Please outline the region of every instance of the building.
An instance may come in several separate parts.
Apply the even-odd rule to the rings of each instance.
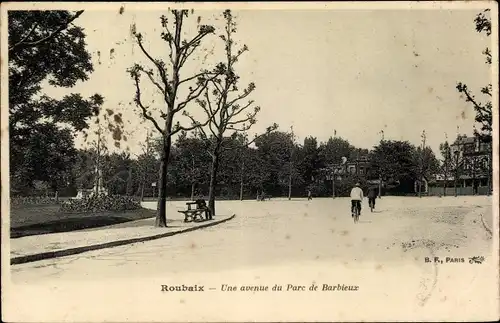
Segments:
[[[455,195],[455,183],[457,188],[457,195],[482,195],[491,194],[492,186],[491,180],[492,178],[492,156],[491,143],[487,143],[481,142],[479,138],[475,137],[458,138],[450,147],[450,158],[445,172],[436,176],[432,183],[434,185],[429,189],[429,194],[434,195]],[[447,187],[446,192],[444,192],[444,187]]]
[[[335,175],[335,180],[340,181],[346,178],[355,176],[359,178],[365,178],[368,172],[369,168],[369,160],[365,157],[361,157],[361,158],[351,161],[346,160],[344,163],[335,164],[321,170],[327,180],[331,181],[332,168]]]

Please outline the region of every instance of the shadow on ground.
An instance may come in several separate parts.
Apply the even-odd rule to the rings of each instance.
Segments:
[[[39,212],[35,215],[40,215],[37,220],[33,213],[29,217],[24,215],[24,218],[30,220],[23,223],[16,218],[16,215],[20,213],[18,209],[11,213],[11,219],[10,238],[18,238],[27,236],[36,235],[65,232],[98,228],[113,225],[120,225],[120,227],[138,226],[145,225],[144,223],[136,223],[130,221],[145,220],[151,223],[151,217],[154,217],[155,211],[144,209],[138,210],[130,210],[122,212],[103,212],[95,214],[84,213],[78,214],[72,214],[61,212],[57,214],[58,219],[54,219],[54,213],[49,216],[42,216],[48,213]],[[27,210],[22,210],[25,214]]]
[[[43,223],[34,224],[15,228],[11,228],[11,238],[17,238],[25,236],[64,232],[86,229],[105,226],[131,221],[130,219],[119,217],[99,216],[88,218],[90,217],[82,218],[70,218],[64,219]]]

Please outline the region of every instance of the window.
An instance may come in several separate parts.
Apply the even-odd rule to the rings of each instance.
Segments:
[[[473,153],[474,152],[474,148],[475,148],[473,144],[467,144],[465,145],[464,146],[464,152],[467,154]]]

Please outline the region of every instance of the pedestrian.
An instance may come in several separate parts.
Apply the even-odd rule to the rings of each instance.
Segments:
[[[308,190],[308,200],[312,200],[312,194],[311,190]]]
[[[367,195],[369,203],[369,205],[372,211],[375,207],[375,203],[376,199],[378,196],[378,188],[374,187],[369,187],[368,190]]]

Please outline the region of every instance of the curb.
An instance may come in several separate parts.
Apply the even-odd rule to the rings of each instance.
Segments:
[[[482,225],[487,232],[492,236],[493,236],[493,234],[491,228],[489,228],[489,226],[485,223],[482,212],[480,215]]]
[[[78,254],[86,252],[130,244],[155,240],[201,229],[221,224],[233,219],[237,214],[234,214],[226,219],[212,222],[176,231],[150,236],[128,239],[99,244],[80,247],[54,251],[22,256],[11,258],[10,264],[14,265],[32,262]]]

